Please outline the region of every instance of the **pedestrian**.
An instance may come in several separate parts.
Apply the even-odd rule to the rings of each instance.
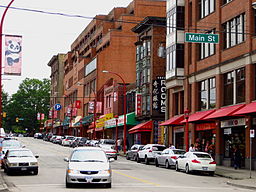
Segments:
[[[121,149],[121,140],[119,138],[117,141],[117,148],[119,152]]]
[[[189,152],[195,152],[195,149],[194,144],[191,144],[190,149],[189,147]]]
[[[234,162],[234,167],[235,169],[240,168],[241,168],[241,161],[242,157],[241,152],[238,146],[236,146],[235,145],[233,154]]]
[[[169,147],[171,149],[176,149],[176,147],[172,144],[170,144]]]

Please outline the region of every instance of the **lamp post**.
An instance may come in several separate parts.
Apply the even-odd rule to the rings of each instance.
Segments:
[[[104,71],[101,72],[106,73],[110,73],[116,75],[122,80],[123,84],[123,88],[124,102],[124,125],[123,140],[124,138],[123,143],[123,151],[125,155],[126,153],[126,132],[127,128],[126,123],[126,84],[124,80],[121,75],[120,75],[117,73],[109,71],[104,70]]]
[[[2,126],[2,54],[3,52],[2,47],[3,41],[2,43],[3,31],[3,27],[4,19],[8,9],[14,1],[15,0],[11,0],[11,1],[5,9],[1,19],[0,28],[0,129]]]
[[[189,128],[188,123],[189,115],[189,111],[187,108],[184,112],[184,118],[186,119],[185,132],[184,137],[185,135],[184,139],[186,148],[186,151],[189,151]]]
[[[116,126],[115,135],[116,135],[115,140],[115,148],[117,152],[118,150],[117,146],[118,134],[118,115],[116,115],[115,118],[116,122]]]

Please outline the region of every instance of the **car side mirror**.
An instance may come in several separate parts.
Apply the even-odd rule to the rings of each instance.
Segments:
[[[67,157],[65,158],[64,159],[65,162],[69,162],[69,160]]]
[[[39,155],[35,155],[35,158],[39,158]]]

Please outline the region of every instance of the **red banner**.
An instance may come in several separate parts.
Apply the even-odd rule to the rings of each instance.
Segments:
[[[142,94],[140,93],[136,93],[136,101],[135,108],[136,106],[135,112],[136,116],[141,116],[142,114]]]
[[[4,74],[12,75],[16,75],[20,76],[21,74],[22,54],[21,56],[22,46],[22,37],[20,36],[12,36],[6,35],[5,38],[5,61]]]
[[[81,107],[81,101],[80,100],[76,100],[75,103],[75,108],[80,109]]]

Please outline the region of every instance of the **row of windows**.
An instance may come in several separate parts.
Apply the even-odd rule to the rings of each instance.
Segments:
[[[136,61],[142,60],[144,57],[152,55],[151,54],[151,42],[149,41],[145,41],[144,40],[143,45],[138,45],[136,48]]]
[[[167,13],[167,34],[169,34],[175,31],[177,30],[175,29],[184,29],[185,18],[184,17],[185,13],[183,12],[185,12],[185,8],[182,6],[178,6],[174,8]]]
[[[236,104],[240,103],[245,102],[245,68],[241,68],[224,74],[223,76],[224,78],[223,88],[224,92],[224,106]],[[211,109],[215,108],[216,104],[216,81],[214,76],[213,78],[207,79],[200,82],[199,83],[199,110]]]
[[[179,68],[184,68],[184,44],[175,44],[167,48],[166,57],[166,66],[167,71],[174,70],[172,69]]]
[[[136,83],[137,87],[139,87],[143,85],[143,84],[150,83],[150,75],[151,71],[150,68],[145,68],[142,70],[137,71],[136,76],[137,76],[136,79]]]
[[[92,93],[95,93],[96,89],[96,79],[93,80],[84,85],[84,96],[88,96]]]

